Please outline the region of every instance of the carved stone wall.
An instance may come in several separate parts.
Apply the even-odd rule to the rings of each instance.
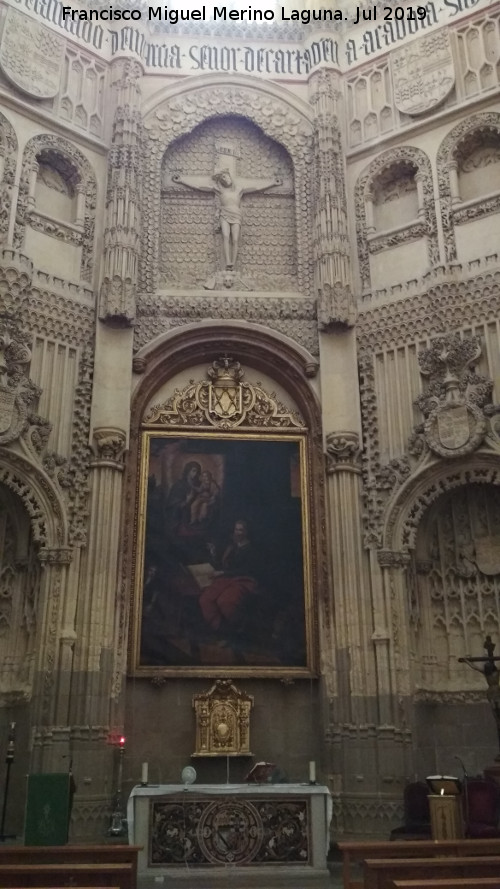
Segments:
[[[488,485],[467,485],[440,497],[426,515],[418,529],[411,589],[411,620],[416,649],[415,664],[415,680],[417,685],[427,690],[459,690],[484,687],[484,679],[464,664],[457,664],[458,657],[482,653],[484,638],[488,634],[497,639],[500,620],[500,510],[497,489]]]
[[[82,248],[80,276],[83,281],[91,282],[94,269],[94,239],[96,200],[96,177],[89,162],[78,148],[71,142],[61,137],[45,134],[31,138],[24,151],[23,162],[17,207],[14,243],[17,249],[22,249],[27,225],[29,225],[55,238],[59,238]],[[47,219],[38,215],[34,205],[34,181],[38,168],[37,158],[51,158],[69,172],[75,187],[82,195],[84,206],[82,217],[81,231],[66,230],[55,220]]]
[[[217,143],[234,145],[236,174],[263,180],[278,177],[284,182],[274,193],[253,193],[243,196],[241,242],[238,257],[239,274],[249,289],[263,291],[294,291],[298,290],[294,194],[293,189],[293,166],[285,150],[246,119],[233,116],[209,120],[198,126],[188,135],[180,138],[167,149],[162,164],[161,241],[160,250],[160,288],[190,288],[202,286],[221,266],[221,247],[218,232],[216,201],[213,193],[193,192],[171,181],[172,174],[180,171],[187,175],[205,174],[210,180],[215,168]],[[191,253],[190,244],[196,244],[196,250]]]
[[[436,220],[431,165],[429,159],[421,149],[407,146],[401,146],[387,151],[378,156],[361,176],[356,185],[355,192],[355,206],[359,264],[362,287],[364,291],[371,290],[370,255],[423,237],[427,245],[428,262],[431,267],[439,263]],[[395,230],[377,236],[372,204],[382,183],[399,182],[402,170],[407,178],[409,172],[415,180],[415,186],[418,192],[418,208],[416,217],[411,224],[400,226],[399,215],[395,218]],[[422,275],[426,269],[422,268]]]
[[[18,145],[16,136],[13,127],[4,115],[0,115],[0,230],[0,244],[5,243],[7,236],[12,208],[12,189],[14,182]]]
[[[141,291],[149,293],[154,292],[160,284],[160,227],[162,195],[162,168],[165,152],[174,140],[190,132],[204,121],[224,115],[244,115],[268,136],[282,145],[291,157],[294,171],[295,197],[295,222],[297,234],[297,274],[298,288],[304,296],[311,295],[312,283],[312,260],[308,247],[311,230],[311,213],[309,184],[312,138],[310,122],[289,105],[259,89],[233,86],[222,87],[204,86],[190,93],[188,103],[182,94],[166,100],[147,116],[145,127],[147,137],[144,148],[144,237],[140,275]]]
[[[482,194],[478,195],[478,203],[470,207],[461,207],[462,202],[458,190],[457,167],[460,161],[461,147],[468,142],[473,134],[480,143],[494,134],[500,134],[500,114],[492,112],[483,112],[466,118],[454,127],[441,143],[437,156],[437,170],[441,209],[446,261],[451,263],[457,259],[457,250],[455,228],[457,224],[484,216],[498,213],[500,209],[500,197],[496,194],[489,196]]]

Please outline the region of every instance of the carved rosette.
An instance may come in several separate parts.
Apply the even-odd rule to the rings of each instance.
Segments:
[[[124,467],[123,458],[126,446],[126,435],[123,430],[113,427],[99,427],[94,430],[93,437],[93,450],[95,457],[91,464],[93,468],[102,467],[110,467],[122,471]]]
[[[358,433],[349,432],[341,433],[329,433],[326,437],[326,448],[325,453],[327,474],[332,474],[341,471],[348,471],[357,473],[361,473],[361,465],[360,461],[361,453],[361,445]]]
[[[278,401],[275,395],[267,393],[260,385],[244,382],[242,378],[244,374],[239,363],[232,358],[223,356],[215,360],[207,372],[208,379],[197,383],[191,382],[182,390],[177,390],[165,404],[152,406],[144,422],[147,426],[193,427],[210,426],[223,430],[242,426],[264,428],[304,428],[304,423],[297,413],[288,409]]]

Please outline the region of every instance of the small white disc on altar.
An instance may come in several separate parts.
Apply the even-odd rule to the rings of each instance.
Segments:
[[[195,768],[189,765],[184,767],[181,773],[181,777],[182,783],[186,785],[190,785],[196,781],[197,775]]]

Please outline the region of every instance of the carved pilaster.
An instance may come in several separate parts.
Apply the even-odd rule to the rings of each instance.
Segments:
[[[341,95],[336,72],[321,70],[311,77],[311,102],[314,112],[315,182],[314,256],[315,262],[315,287],[318,298],[318,322],[320,329],[326,331],[337,324],[352,326],[356,319],[356,307],[352,291],[350,249],[348,232],[344,166],[340,126],[340,99]]]
[[[361,466],[360,462],[361,448],[360,439],[358,434],[353,432],[342,432],[338,433],[329,433],[326,437],[326,446],[325,450],[326,462],[326,470],[328,474],[340,471],[348,471],[357,473],[361,473]]]
[[[326,453],[328,480],[330,567],[332,577],[336,671],[336,688],[331,690],[335,699],[336,721],[364,724],[374,721],[375,717],[370,710],[369,697],[374,700],[376,690],[373,680],[373,665],[366,662],[372,628],[370,598],[366,590],[366,556],[363,550],[361,531],[361,507],[359,467],[360,443],[357,433],[329,433],[326,438]]]
[[[124,430],[112,427],[100,427],[94,430],[93,443],[94,457],[90,480],[90,507],[89,526],[91,530],[87,549],[82,555],[82,576],[85,580],[80,596],[76,624],[77,640],[75,644],[75,676],[73,681],[72,710],[71,723],[94,725],[110,725],[110,700],[114,661],[115,608],[122,485],[123,454],[127,443]]]
[[[383,722],[395,724],[400,723],[404,715],[401,711],[400,700],[410,697],[411,689],[409,670],[409,657],[410,645],[407,626],[407,593],[406,572],[411,559],[410,552],[380,549],[372,561],[372,574],[379,579],[379,583],[373,583],[377,590],[374,609],[375,619],[375,629],[372,640],[376,649],[379,694],[384,702]]]
[[[141,176],[141,123],[140,105],[141,95],[140,82],[143,72],[140,64],[133,60],[118,59],[113,66],[113,86],[115,93],[116,109],[113,126],[112,146],[108,157],[108,183],[106,225],[104,235],[104,272],[100,295],[100,316],[103,321],[114,321],[128,325],[134,323],[140,234],[140,197],[139,188]]]

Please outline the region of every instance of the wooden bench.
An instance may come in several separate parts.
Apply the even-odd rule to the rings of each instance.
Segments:
[[[476,877],[471,879],[467,878],[438,879],[424,880],[397,880],[393,882],[393,889],[500,889],[500,878],[490,877]]]
[[[354,879],[352,865],[360,865],[366,858],[423,858],[444,855],[458,856],[463,855],[469,856],[480,855],[500,855],[500,837],[480,840],[418,840],[396,841],[347,841],[338,843],[338,848],[342,852],[343,862],[343,883],[344,889],[360,889],[363,884],[361,878]]]
[[[500,878],[500,856],[474,856],[470,857],[462,856],[445,856],[432,858],[368,859],[364,860],[364,889],[392,889],[395,881],[405,879],[427,881],[433,879],[439,879],[493,877]],[[476,883],[475,879],[470,882]]]
[[[10,846],[0,847],[0,889],[15,889],[28,886],[33,887],[63,887],[67,885],[116,889],[137,889],[137,857],[141,846],[111,845],[92,846]]]

